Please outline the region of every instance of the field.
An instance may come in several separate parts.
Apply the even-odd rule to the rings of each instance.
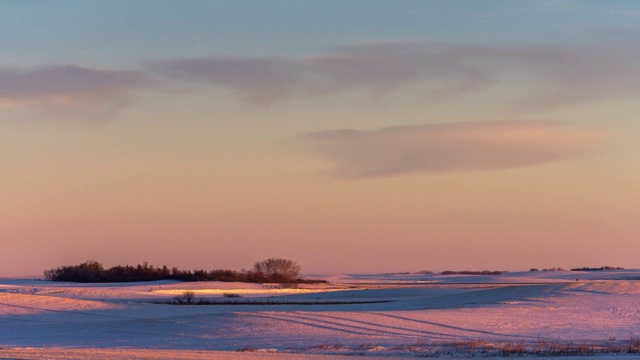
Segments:
[[[640,270],[617,270],[590,272],[549,271],[514,273],[493,276],[397,274],[325,276],[329,284],[302,285],[291,290],[272,285],[209,282],[183,283],[169,281],[107,284],[79,284],[20,279],[0,279],[0,358],[32,358],[71,359],[92,358],[187,359],[307,359],[346,356],[386,356],[394,358],[433,356],[459,357],[480,356],[563,356],[596,355],[607,357],[635,356],[640,350]],[[172,305],[174,298],[193,290],[196,303],[204,299],[209,305]]]

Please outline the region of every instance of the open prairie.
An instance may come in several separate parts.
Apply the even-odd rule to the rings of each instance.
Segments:
[[[640,352],[640,270],[588,272],[542,271],[488,276],[466,275],[393,274],[324,276],[330,284],[304,285],[291,289],[270,285],[210,282],[185,283],[166,281],[137,283],[83,284],[17,279],[0,279],[0,358],[42,358],[71,359],[91,357],[152,359],[168,357],[178,359],[222,358],[253,359],[322,355],[403,356],[469,356],[614,354],[620,355]],[[175,305],[169,304],[186,291],[193,291],[196,303],[203,299],[214,305]]]

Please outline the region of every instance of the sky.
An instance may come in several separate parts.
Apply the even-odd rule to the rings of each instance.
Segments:
[[[248,269],[258,260],[275,257],[297,260],[304,273],[375,273],[430,270],[526,270],[533,268],[600,266],[640,267],[640,160],[640,4],[636,1],[363,0],[135,1],[0,1],[0,276],[38,275],[48,268],[95,259],[108,266],[142,263],[194,269]]]

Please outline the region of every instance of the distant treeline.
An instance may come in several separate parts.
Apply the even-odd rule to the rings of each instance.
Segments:
[[[594,268],[585,267],[581,268],[572,268],[571,271],[599,271],[618,270],[625,270],[625,269],[621,267],[617,267],[603,266],[604,267]]]
[[[562,272],[566,271],[566,270],[560,267],[554,267],[550,268],[545,268],[541,270],[540,270],[537,268],[532,268],[528,271],[533,272],[541,271],[546,272]]]
[[[448,271],[443,271],[437,274],[444,275],[501,275],[506,272],[502,271],[490,271],[486,270],[482,271],[454,271],[446,270]],[[434,272],[427,270],[422,270],[424,271],[419,271],[418,274],[435,274]]]
[[[501,271],[490,271],[487,270],[483,271],[443,271],[439,274],[444,275],[501,275],[505,272]]]
[[[63,281],[87,283],[132,282],[163,280],[175,280],[187,282],[204,281],[263,283],[289,283],[293,284],[314,283],[326,283],[326,280],[318,280],[304,279],[297,276],[285,278],[280,274],[270,274],[253,270],[245,271],[221,270],[183,270],[176,267],[170,268],[166,266],[159,267],[145,263],[136,265],[116,266],[105,269],[98,261],[88,261],[77,265],[67,265],[44,271],[45,279],[53,281]]]

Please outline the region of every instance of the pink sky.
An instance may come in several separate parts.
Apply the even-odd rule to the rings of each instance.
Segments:
[[[107,266],[143,263],[191,268],[249,268],[256,261],[271,257],[292,258],[308,273],[474,270],[527,270],[531,267],[638,266],[640,197],[640,131],[638,22],[627,21],[621,12],[569,0],[564,7],[540,5],[501,7],[490,1],[484,8],[471,1],[463,11],[445,2],[386,2],[348,7],[341,18],[327,6],[302,1],[297,8],[235,8],[196,3],[177,9],[170,3],[158,8],[146,3],[130,14],[139,30],[119,33],[135,25],[122,22],[117,5],[87,5],[70,15],[48,5],[47,12],[30,4],[7,4],[19,22],[0,21],[0,34],[19,34],[5,39],[13,55],[0,62],[0,276],[38,275],[46,268],[94,259]],[[47,34],[23,26],[28,19],[46,25]],[[326,11],[327,25],[302,26]],[[176,25],[175,30],[160,31],[167,20]],[[75,23],[63,19],[78,15]]]

